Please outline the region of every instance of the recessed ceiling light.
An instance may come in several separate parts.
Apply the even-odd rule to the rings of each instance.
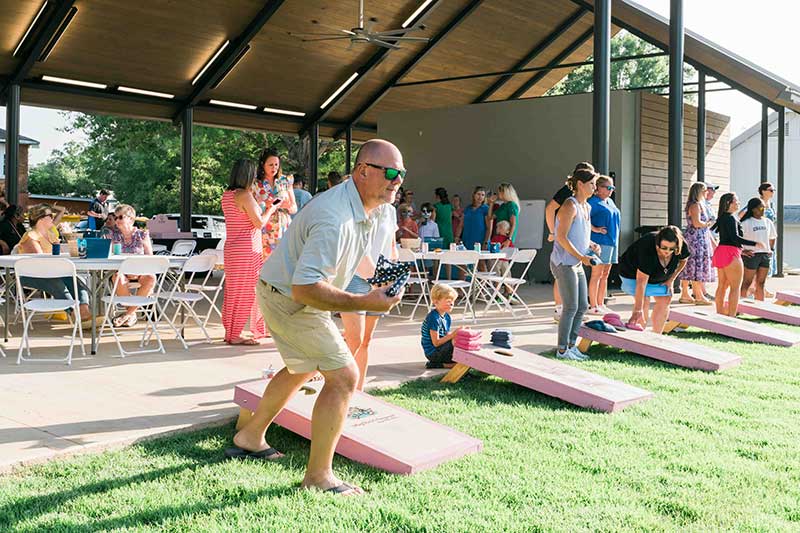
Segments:
[[[45,75],[41,77],[43,81],[66,84],[71,85],[81,86],[99,89],[106,89],[108,86],[105,84],[98,83],[72,79],[59,77]]]
[[[403,29],[404,28],[408,27],[417,17],[433,0],[425,0],[406,20],[402,25]]]
[[[217,100],[211,99],[208,103],[215,105],[229,107],[245,109],[252,110],[256,110],[257,106],[253,105]]]
[[[24,34],[22,38],[19,42],[13,53],[13,56],[16,56],[32,29],[35,25],[45,8],[48,2],[44,1],[42,5],[31,23]]]
[[[263,110],[264,112],[271,113],[287,115],[292,116],[298,116],[300,117],[305,116],[305,112],[300,112],[281,109],[276,108],[264,107]]]
[[[227,47],[230,43],[230,41],[226,40],[212,57],[205,65],[193,80],[191,85],[195,85],[197,82],[203,75],[206,71],[214,62],[218,57]]]
[[[116,88],[122,92],[132,93],[169,99],[173,99],[176,95],[166,93],[135,88],[123,86],[120,86]]]
[[[320,109],[324,109],[343,91],[354,81],[359,74],[359,72],[355,72],[346,80],[320,107]]]

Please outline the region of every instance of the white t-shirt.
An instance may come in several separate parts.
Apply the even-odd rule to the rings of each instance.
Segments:
[[[778,238],[775,226],[770,220],[765,217],[758,219],[751,217],[741,223],[743,230],[743,237],[746,239],[756,241],[760,246],[754,246],[744,245],[742,249],[758,252],[766,252],[770,251],[769,240]]]
[[[421,223],[418,227],[419,231],[418,232],[419,237],[423,239],[426,238],[440,238],[438,226],[435,222],[428,220],[425,224]]]

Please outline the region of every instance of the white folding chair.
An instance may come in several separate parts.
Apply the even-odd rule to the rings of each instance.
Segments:
[[[171,317],[167,316],[166,319],[176,331],[183,329],[189,316],[192,318],[203,334],[207,343],[212,342],[204,325],[194,308],[197,303],[208,298],[204,291],[216,264],[216,256],[207,254],[190,257],[184,264],[180,274],[181,278],[188,276],[185,291],[179,291],[179,284],[174,285],[171,291],[162,293],[158,296],[165,302],[161,307],[161,313],[167,313],[169,305],[174,305],[175,309]],[[180,310],[186,311],[180,325],[174,325]],[[187,350],[189,345],[179,333],[177,337]]]
[[[79,302],[77,297],[68,299],[48,298],[40,298],[27,296],[23,288],[22,278],[54,279],[69,278],[68,283],[72,283],[72,294],[78,295],[76,273],[74,264],[67,259],[53,258],[32,258],[21,259],[15,262],[14,267],[16,275],[17,294],[24,326],[23,333],[18,352],[17,365],[24,361],[62,361],[69,365],[71,364],[76,335],[80,336],[81,353],[85,355],[81,325]],[[74,324],[69,349],[65,358],[55,359],[31,359],[29,330],[33,316],[37,313],[50,313],[71,310],[74,314]],[[27,358],[22,356],[24,350],[27,354]]]
[[[220,309],[216,303],[223,289],[225,280],[224,259],[224,254],[222,250],[216,249],[204,249],[200,255],[207,255],[215,257],[215,271],[219,271],[221,275],[217,284],[212,284],[207,282],[201,286],[187,286],[187,288],[194,290],[200,290],[206,300],[209,304],[209,308],[203,320],[203,327],[207,327],[207,324],[213,312],[217,314],[221,320],[222,318]],[[213,278],[213,271],[212,274],[208,281]]]
[[[170,265],[169,258],[162,256],[140,256],[127,258],[121,262],[117,275],[109,296],[105,296],[101,299],[106,305],[103,323],[98,337],[102,337],[106,327],[110,329],[118,347],[121,356],[157,352],[165,353],[164,347],[158,331],[158,323],[163,314],[159,308],[159,297],[163,288],[164,279]],[[113,314],[117,305],[126,307],[136,306],[143,312],[146,324],[140,343],[140,350],[128,351],[123,348],[117,328],[113,323]],[[132,295],[128,296],[117,295],[117,289],[122,278],[129,275],[135,276],[152,275],[156,277],[153,293],[149,296]],[[144,349],[145,344],[149,342],[151,328],[159,346],[154,349]],[[179,335],[172,324],[168,323],[172,330]]]
[[[412,264],[411,273],[406,285],[419,285],[420,289],[419,294],[410,294],[406,292],[403,300],[401,300],[400,305],[414,305],[413,309],[409,317],[409,321],[413,321],[417,308],[424,302],[426,312],[431,307],[429,295],[430,291],[428,275],[424,268],[420,268],[420,264],[413,250],[404,248],[398,248],[398,261],[402,263],[408,263]],[[416,296],[415,300],[412,299]]]
[[[526,275],[536,256],[538,250],[534,249],[521,250],[517,249],[510,258],[508,267],[503,274],[489,273],[479,273],[478,277],[482,283],[488,296],[487,303],[483,313],[485,317],[494,304],[500,311],[507,310],[515,317],[515,312],[511,302],[515,300],[522,304],[528,314],[532,315],[530,308],[518,294],[519,287],[527,282]],[[522,263],[524,267],[519,278],[513,277],[513,266]],[[507,296],[503,295],[502,290],[504,286],[509,288],[512,292]]]
[[[465,319],[468,311],[472,312],[473,322],[475,322],[476,318],[472,301],[473,288],[475,284],[476,277],[477,265],[480,259],[480,253],[475,251],[443,251],[437,259],[439,263],[436,273],[435,283],[447,285],[457,290],[461,290],[464,297],[464,315]],[[444,280],[439,278],[443,265],[451,265],[464,272],[466,276],[470,277],[470,281],[456,280]]]
[[[162,254],[166,252],[168,252],[168,248],[166,245],[160,244],[152,244],[152,248],[153,254]]]
[[[174,242],[169,255],[178,256],[190,256],[194,253],[197,243],[195,240],[185,239],[179,239]]]

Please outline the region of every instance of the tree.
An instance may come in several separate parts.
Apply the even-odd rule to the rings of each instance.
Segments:
[[[662,56],[625,61],[616,61],[611,63],[610,78],[611,90],[615,90],[660,85],[665,85],[669,83],[669,56]],[[593,90],[593,65],[586,65],[575,69],[548,91],[546,95],[560,95],[590,92]],[[617,57],[646,54],[660,51],[659,49],[643,40],[623,30],[611,39],[611,58]],[[694,70],[687,66],[684,70],[684,77],[688,79],[692,77]],[[688,99],[693,101],[693,95],[689,95]]]
[[[129,119],[111,116],[70,113],[66,132],[81,131],[87,139],[83,144],[70,143],[61,151],[54,152],[48,161],[31,169],[29,188],[31,192],[46,194],[92,196],[101,188],[111,189],[118,200],[132,205],[141,215],[180,211],[180,130],[168,122]],[[283,157],[283,172],[308,174],[307,163],[308,145],[295,136],[270,133],[195,126],[193,133],[192,178],[192,210],[198,213],[219,214],[221,197],[226,185],[229,171],[238,158],[256,159],[263,147],[274,147]],[[330,170],[344,171],[344,142],[322,140],[319,149],[319,172],[322,177]]]

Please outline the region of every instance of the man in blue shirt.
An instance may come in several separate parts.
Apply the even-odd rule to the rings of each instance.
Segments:
[[[305,179],[301,176],[296,175],[294,178],[293,187],[293,192],[295,197],[298,213],[312,198],[312,194],[305,189]],[[290,215],[293,220],[297,213]]]

